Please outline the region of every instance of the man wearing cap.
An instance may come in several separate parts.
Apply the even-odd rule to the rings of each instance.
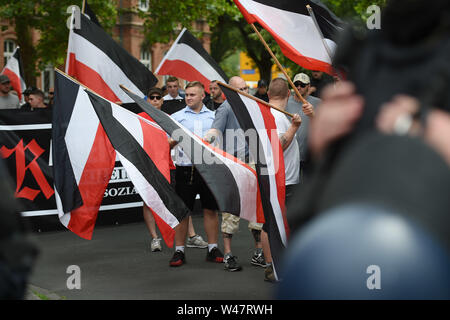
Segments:
[[[299,147],[300,155],[300,182],[303,183],[305,172],[307,173],[308,156],[307,139],[310,118],[314,117],[314,110],[320,102],[320,99],[309,95],[310,83],[310,77],[304,73],[300,73],[294,76],[293,82],[301,95],[307,102],[304,104],[298,99],[296,95],[292,95],[289,99],[286,107],[286,111],[295,114],[297,113],[301,116],[302,124],[298,130],[296,136]]]
[[[9,80],[8,76],[2,74],[1,76],[0,74],[0,109],[18,109],[19,107],[19,101],[18,96],[10,93],[11,89],[10,78]]]
[[[257,91],[254,96],[257,98],[258,98],[267,102],[269,102],[269,98],[267,92],[267,86],[268,88],[266,81],[263,79],[262,79],[258,81],[258,84]]]
[[[27,89],[22,92],[24,99],[25,103],[22,105],[20,107],[21,110],[26,110],[30,111],[31,110],[31,106],[29,102],[29,97],[31,93],[32,92],[38,89],[35,87],[28,87]]]

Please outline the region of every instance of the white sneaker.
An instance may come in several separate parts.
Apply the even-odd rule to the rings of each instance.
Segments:
[[[154,252],[158,251],[162,251],[161,240],[161,238],[154,238],[153,240],[152,238],[151,245],[151,251]]]
[[[187,247],[192,248],[206,248],[208,245],[208,243],[202,239],[203,238],[199,235],[196,235],[192,237],[188,237],[186,244]]]

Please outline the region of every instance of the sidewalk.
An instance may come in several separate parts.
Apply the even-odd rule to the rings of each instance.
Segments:
[[[62,231],[42,233],[34,233],[33,237],[40,249],[40,254],[30,280],[27,299],[40,300],[85,300],[96,299],[139,300],[143,299],[156,300],[263,300],[270,299],[274,285],[264,281],[264,269],[250,264],[254,243],[253,237],[247,227],[247,222],[242,219],[239,233],[233,237],[233,252],[238,258],[243,267],[241,272],[229,272],[224,270],[224,265],[205,261],[206,249],[186,248],[186,264],[177,268],[169,267],[169,261],[173,254],[173,250],[164,244],[162,252],[149,252],[150,236],[143,222],[109,226],[97,227],[92,240],[85,240],[68,231]],[[67,282],[72,273],[67,273],[69,266],[78,266],[80,270],[80,289],[68,289]],[[196,231],[206,238],[203,227],[203,217],[194,215],[193,220]],[[223,239],[219,236],[219,247],[223,249]]]

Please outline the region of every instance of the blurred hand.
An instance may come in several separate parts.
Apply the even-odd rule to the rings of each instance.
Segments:
[[[311,103],[307,102],[302,105],[302,109],[303,113],[309,117],[313,117],[314,115],[314,109]]]
[[[294,116],[292,118],[292,125],[297,126],[295,127],[299,127],[301,125],[302,119],[301,121],[301,116],[298,114],[294,114]]]
[[[316,157],[320,156],[324,150],[328,147],[330,143],[347,134],[352,130],[356,121],[361,117],[363,109],[364,102],[362,97],[356,94],[355,87],[351,82],[341,81],[335,85],[329,85],[322,91],[322,101],[313,119],[312,117],[309,133],[309,142],[312,154]]]
[[[428,115],[427,122],[427,127],[424,135],[426,140],[435,150],[441,154],[446,162],[450,167],[450,114],[447,112],[439,110],[434,110]]]
[[[384,133],[388,134],[399,133],[397,128],[399,121],[402,121],[401,117],[407,117],[411,118],[419,109],[419,101],[412,97],[404,95],[398,95],[393,98],[393,100],[383,105],[376,119],[376,125],[379,130]],[[410,126],[407,130],[413,129],[412,122]],[[417,124],[415,124],[413,128],[417,128]]]

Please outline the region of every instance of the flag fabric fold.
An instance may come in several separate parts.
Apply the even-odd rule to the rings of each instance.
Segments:
[[[83,14],[80,14],[80,28],[73,27],[70,31],[68,50],[66,64],[66,73],[78,80],[81,83],[106,99],[115,102],[120,101],[124,103],[131,102],[128,96],[119,88],[119,84],[127,85],[141,96],[144,97],[150,88],[157,84],[157,80],[153,73],[112,39],[103,29]]]
[[[19,101],[23,103],[24,99],[22,93],[26,88],[24,77],[24,72],[23,65],[20,53],[20,49],[21,48],[17,47],[11,57],[8,61],[1,73],[8,76],[11,82],[11,85],[14,91],[16,91],[18,95]]]
[[[88,97],[81,86],[57,72],[55,72],[55,93],[52,126],[52,142],[53,170],[56,202],[59,216],[61,223],[74,233],[85,239],[91,239],[97,216],[105,190],[111,177],[115,162],[116,154],[100,124]]]
[[[155,108],[133,93],[127,90],[124,90],[149,116],[175,140],[194,165],[214,196],[220,211],[231,213],[249,221],[258,222],[264,222],[264,216],[260,204],[258,184],[255,171],[249,166],[236,158],[217,148],[213,147],[195,135],[165,113]]]
[[[268,233],[275,274],[276,272],[276,266],[279,266],[284,248],[286,247],[289,235],[289,228],[286,217],[285,200],[285,172],[283,152],[281,146],[278,136],[275,120],[271,112],[269,107],[242,95],[226,87],[219,84],[236,116],[241,128],[245,131],[251,130],[256,133],[257,139],[256,143],[249,145],[249,152],[255,163],[261,197],[262,206],[264,211],[265,223],[265,229]]]
[[[330,74],[334,74],[330,55],[326,46],[334,53],[336,46],[336,39],[339,33],[342,29],[343,22],[337,17],[323,4],[318,0],[300,0],[296,1],[286,0],[234,0],[247,22],[251,24],[257,22],[273,36],[279,45],[284,55],[291,60],[306,69],[322,71]],[[306,5],[310,5],[312,9],[318,25],[320,32],[317,28],[313,19],[309,14]],[[322,39],[321,32],[324,38]]]
[[[188,81],[198,81],[202,83],[205,88],[209,88],[210,81],[217,80],[223,82],[228,82],[228,78],[218,64],[208,53],[204,48],[199,40],[192,35],[185,27],[180,33],[175,41],[155,71],[155,74],[164,75],[172,75]],[[129,89],[134,92],[132,88]]]
[[[163,237],[169,247],[173,246],[174,232],[173,228],[188,215],[189,211],[170,185],[169,154],[169,147],[166,134],[159,126],[135,114],[84,89],[83,87],[57,72],[56,77],[54,118],[53,125],[53,146],[55,189],[60,220],[68,228],[80,236],[89,239],[91,238],[99,208],[107,185],[110,179],[117,155],[138,192],[153,214]]]

